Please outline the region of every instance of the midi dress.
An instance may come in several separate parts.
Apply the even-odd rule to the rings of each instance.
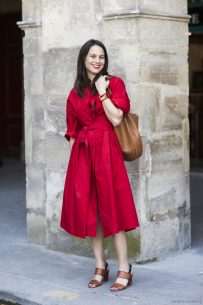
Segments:
[[[70,91],[67,101],[66,112],[67,130],[65,134],[66,139],[69,141],[71,137],[75,138],[69,159],[64,188],[60,227],[70,234],[80,238],[91,237],[96,237],[98,221],[98,216],[100,220],[104,238],[122,231],[129,231],[139,227],[139,223],[132,193],[121,149],[112,124],[106,116],[102,103],[99,98],[98,93],[91,95],[90,89],[86,88],[82,98],[77,94],[74,88]],[[130,110],[130,102],[126,90],[125,85],[121,78],[114,76],[111,77],[109,86],[111,94],[110,98],[113,104],[118,108],[122,109],[125,116]]]

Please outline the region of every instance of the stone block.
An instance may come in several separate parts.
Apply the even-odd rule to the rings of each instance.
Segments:
[[[130,82],[137,83],[139,80],[139,71],[140,59],[141,55],[139,52],[139,48],[134,45],[130,44],[124,43],[118,46],[118,44],[108,45],[108,41],[107,44],[107,49],[109,56],[109,68],[110,74],[114,75],[118,75],[122,78],[123,78],[125,82]],[[104,42],[106,44],[105,39]]]
[[[167,256],[171,253],[175,252],[179,250],[179,219],[177,218],[171,219],[167,218],[163,220],[156,223],[154,222],[142,227],[140,231],[141,243],[141,248],[140,255],[138,260],[143,261],[150,259],[159,259]]]
[[[46,243],[47,248],[53,250],[61,251],[67,253],[69,253],[82,256],[93,257],[92,249],[91,248],[90,239],[80,239],[76,237],[72,236],[63,230],[61,228],[60,232],[56,233],[52,232],[47,232]]]
[[[37,54],[35,56],[31,56],[27,57],[27,55],[24,59],[24,77],[26,80],[25,84],[24,85],[25,91],[27,94],[34,95],[39,95],[43,94],[43,66],[42,57]]]
[[[167,0],[163,2],[164,1],[158,0],[137,0],[136,2],[139,9],[143,9],[143,10],[156,12],[159,14],[168,14],[175,15],[173,14],[182,15],[186,15],[187,13],[187,2],[183,0],[176,1],[172,0]]]
[[[162,109],[162,129],[163,131],[176,130],[182,129],[183,125],[182,127],[183,120],[188,118],[188,96],[182,95],[177,95],[173,96],[165,97],[164,105],[164,109]]]
[[[46,156],[46,168],[50,170],[59,171],[60,171],[64,172],[66,169],[70,154],[70,147],[69,143],[65,138],[63,135],[52,133],[47,133],[46,136],[46,148],[45,152]]]
[[[40,131],[45,129],[44,114],[44,96],[42,95],[31,95],[30,98],[31,102],[30,109],[32,113],[32,122],[33,128],[38,128],[39,132]]]
[[[57,48],[69,48],[79,46],[89,39],[93,37],[99,37],[99,29],[98,24],[101,19],[100,6],[99,1],[90,1],[92,0],[84,1],[80,0],[76,1],[72,0],[67,1],[65,0],[60,0],[56,2],[55,0],[44,0],[43,3],[43,51],[46,52],[50,49]]]
[[[172,191],[176,192],[176,190],[179,186],[181,180],[181,183],[184,183],[184,175],[182,171],[181,172],[182,168],[180,165],[179,167],[174,165],[173,167],[171,166],[166,167],[166,164],[162,163],[162,170],[160,171],[155,172],[149,177],[148,178],[148,198],[150,199],[154,199],[168,192]]]
[[[188,40],[188,27],[187,23],[180,22],[176,21],[172,22],[168,20],[162,20],[146,18],[138,17],[131,18],[117,19],[105,20],[102,26],[102,33],[107,33],[111,28],[111,34],[114,39],[108,42],[104,34],[100,36],[106,43],[108,48],[114,46],[121,47],[126,44],[131,45],[142,48],[142,50],[158,49],[159,50],[170,50],[171,52],[176,48],[181,48],[183,53],[187,52]]]
[[[188,39],[188,26],[187,22],[180,22],[176,21],[172,22],[169,20],[162,20],[146,18],[139,18],[139,24],[138,22],[139,30],[139,41],[142,47],[151,49],[152,48],[159,48],[162,50],[171,50],[175,48],[182,48],[182,51],[185,52],[187,51]]]
[[[144,58],[140,64],[140,77],[142,80],[142,82],[157,83],[159,83],[165,85],[175,86],[179,87],[180,85],[183,86],[185,85],[187,80],[186,71],[185,65],[181,66],[177,55],[176,57],[166,58],[168,57],[163,58],[156,56],[149,56]]]
[[[101,38],[104,42],[108,49],[112,48],[118,48],[122,47],[126,45],[136,47],[140,46],[139,26],[139,22],[138,18],[127,18],[123,19],[119,19],[105,20],[102,24]],[[109,39],[106,33],[109,33],[109,30],[111,33],[111,37],[113,37],[113,40]],[[118,65],[123,62],[117,62]]]
[[[45,102],[46,108],[51,107],[59,108],[59,110],[63,112],[65,119],[66,111],[66,104],[68,96],[68,95],[70,91],[73,87],[73,83],[69,82],[66,84],[66,88],[65,91],[67,92],[62,95],[59,95],[60,93],[56,95],[47,95],[46,98]]]
[[[27,166],[31,165],[32,161],[32,149],[33,145],[32,136],[33,131],[32,128],[32,111],[31,98],[29,95],[25,94],[24,101],[24,114],[25,112],[24,127],[25,145],[25,161]]]
[[[27,208],[30,209],[41,209],[42,212],[45,216],[45,210],[46,198],[45,187],[46,183],[45,179],[45,175],[43,167],[39,168],[31,167],[27,167],[26,170],[26,200]]]
[[[189,131],[189,122],[188,118],[186,119],[184,119],[182,123],[183,131],[183,157],[184,155],[183,162],[183,166],[184,172],[189,173],[190,169],[190,157],[189,150],[190,152]]]
[[[32,160],[32,164],[36,166],[36,167],[43,166],[45,163],[45,130],[43,129],[39,126],[34,126],[33,129],[33,141],[32,139],[33,145]]]
[[[181,133],[172,133],[168,134],[155,136],[151,138],[151,152],[153,165],[155,165],[155,163],[159,163],[164,161],[181,160],[183,156],[182,151],[182,137]]]
[[[175,210],[177,215],[179,215],[178,210],[183,204],[186,200],[187,196],[185,184],[185,179],[182,179],[179,183],[178,185],[171,187],[171,188],[168,192],[164,193],[157,197],[151,199],[149,203],[149,212],[150,212],[149,216],[152,221],[158,220],[154,217],[157,213],[158,214],[162,215],[163,214],[169,217],[171,216],[167,214]]]
[[[58,203],[58,205],[60,205],[62,200],[62,194],[64,186],[66,172],[63,172],[65,173],[50,171],[52,170],[48,169],[46,171],[46,178],[47,182],[46,184],[47,200],[49,204],[47,206],[46,213],[48,218],[52,217],[54,209],[55,213],[60,213],[57,208],[56,205],[56,201],[55,203],[56,198],[59,198],[60,199]],[[60,214],[57,214],[55,218],[55,219],[59,219],[58,218],[57,216]]]
[[[170,0],[163,1],[159,0],[126,0],[115,0],[110,2],[107,0],[103,0],[102,3],[103,12],[105,15],[108,14],[114,14],[119,13],[123,11],[138,10],[145,10],[149,12],[152,12],[162,14],[187,14],[187,5],[186,1],[182,0],[178,1]]]
[[[41,22],[42,10],[42,0],[31,0],[33,1],[27,0],[22,0],[22,12],[23,20],[32,20],[36,22],[36,23],[40,23]]]
[[[35,54],[41,54],[42,52],[42,28],[40,27],[30,27],[32,28],[27,28],[23,31],[25,31],[25,35],[23,39],[23,52],[26,57],[35,56],[37,55]]]
[[[65,134],[66,130],[66,109],[64,104],[64,107],[54,106],[47,106],[45,110],[44,117],[45,122],[46,126],[46,132],[51,133],[49,132],[56,133],[60,133],[63,135]]]
[[[30,240],[34,243],[42,245],[46,244],[45,243],[46,235],[46,219],[44,215],[37,215],[34,213],[28,213],[27,216],[27,222],[28,236]]]
[[[191,220],[190,222],[191,216],[190,209],[187,209],[187,207],[188,203],[185,203],[185,206],[181,209],[179,211],[179,223],[180,221],[179,228],[179,249],[182,250],[183,250],[190,247],[191,243]]]
[[[78,48],[72,49],[60,49],[52,50],[48,52],[43,54],[44,64],[44,87],[45,85],[44,92],[48,95],[58,95],[59,93],[63,95],[67,95],[67,87],[72,88],[76,75],[76,68],[78,52]]]

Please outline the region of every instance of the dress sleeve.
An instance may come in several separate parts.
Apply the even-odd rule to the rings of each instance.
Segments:
[[[65,138],[69,141],[70,141],[70,137],[76,138],[77,134],[79,130],[79,126],[80,126],[77,118],[74,114],[73,111],[72,106],[69,100],[67,100],[66,109],[66,122],[67,130],[66,128]]]
[[[110,98],[114,105],[122,110],[123,110],[124,115],[126,115],[129,113],[130,107],[130,101],[127,93],[126,90],[124,82],[119,78],[116,78],[116,80],[115,84],[110,84],[110,88],[111,92]]]

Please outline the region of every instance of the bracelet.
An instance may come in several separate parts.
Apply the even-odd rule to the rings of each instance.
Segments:
[[[105,101],[104,100],[109,98],[109,95],[106,93],[100,96],[99,97],[101,102]]]
[[[101,98],[108,93],[105,92],[104,94],[100,95],[99,94],[99,98]]]

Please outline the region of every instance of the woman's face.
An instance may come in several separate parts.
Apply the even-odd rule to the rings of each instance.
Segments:
[[[102,48],[99,46],[95,45],[90,48],[88,53],[85,59],[85,65],[87,73],[88,76],[90,80],[93,80],[95,76],[99,73],[100,73],[104,66],[105,62],[105,54],[103,48]]]

